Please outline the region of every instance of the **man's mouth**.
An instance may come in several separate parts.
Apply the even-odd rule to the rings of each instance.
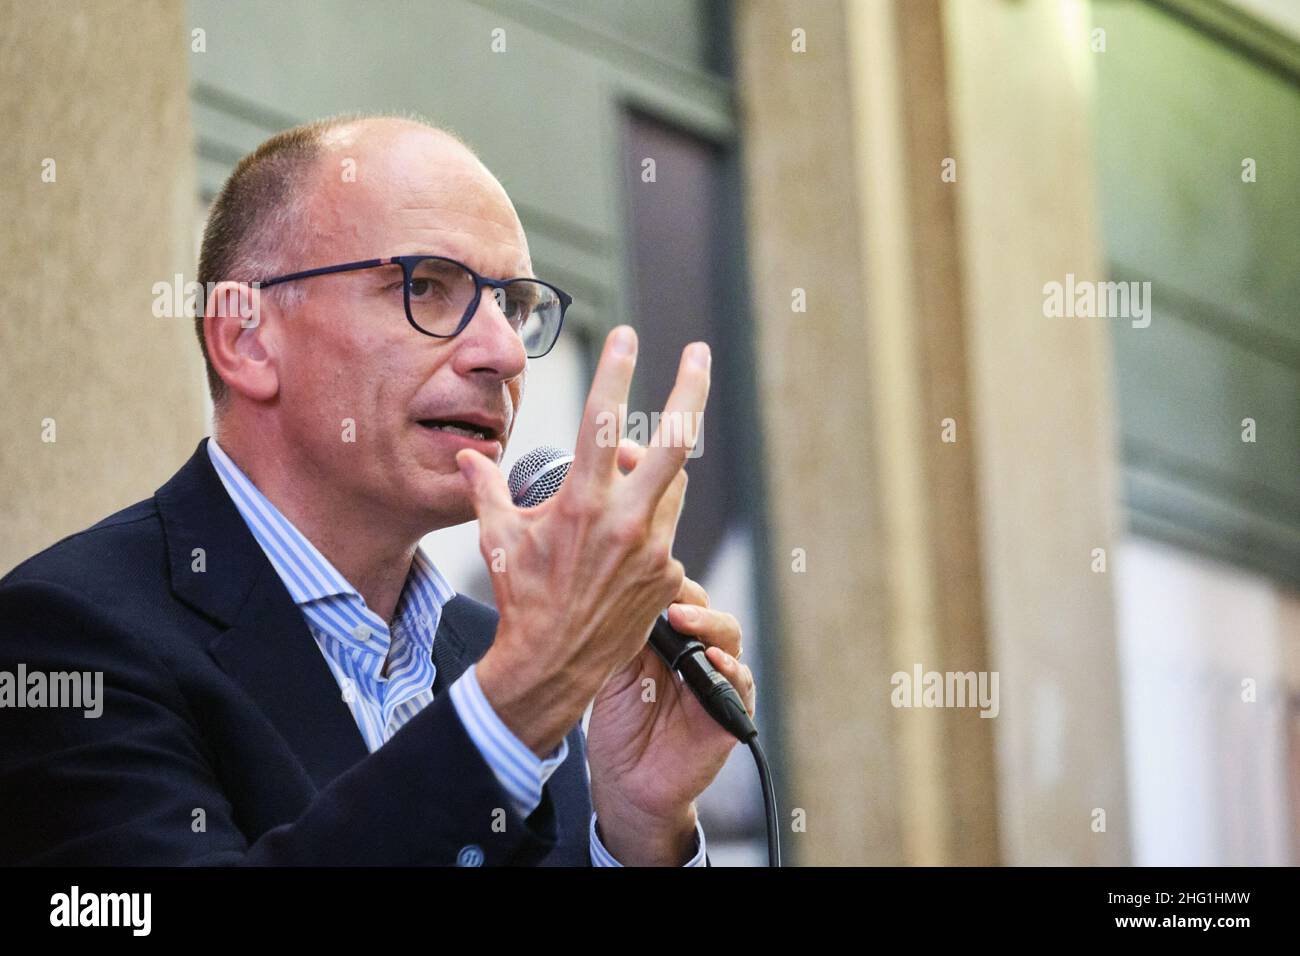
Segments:
[[[444,431],[470,438],[489,441],[498,440],[498,431],[493,428],[458,419],[422,419],[417,423],[426,429]]]

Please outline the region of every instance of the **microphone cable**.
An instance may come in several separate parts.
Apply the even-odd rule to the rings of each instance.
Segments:
[[[779,838],[779,826],[776,799],[771,773],[766,756],[756,735],[747,742],[758,771],[763,794],[766,825],[769,867],[782,867]]]

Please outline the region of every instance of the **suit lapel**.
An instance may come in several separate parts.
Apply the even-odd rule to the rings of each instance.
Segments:
[[[436,671],[433,689],[435,696],[444,693],[478,657],[471,654],[466,644],[463,632],[465,625],[463,618],[468,598],[457,594],[443,606],[432,649],[433,659]]]
[[[333,674],[307,626],[304,617],[267,560],[236,624],[217,637],[210,646],[210,653],[222,668],[253,698],[298,757],[319,789],[367,755],[366,745]]]
[[[338,686],[301,613],[235,507],[210,462],[205,438],[189,461],[155,496],[168,548],[172,591],[176,597],[215,621],[220,633],[209,643],[209,652],[223,670],[249,694],[287,742],[320,788],[367,754],[365,743]]]
[[[331,672],[302,615],[227,494],[208,457],[204,440],[184,467],[155,495],[167,542],[173,594],[211,619],[222,629],[209,645],[209,652],[223,670],[245,690],[281,734],[320,789],[367,755],[365,742]],[[496,612],[465,596],[456,595],[443,607],[433,645],[435,696],[445,692],[488,648],[495,633]]]

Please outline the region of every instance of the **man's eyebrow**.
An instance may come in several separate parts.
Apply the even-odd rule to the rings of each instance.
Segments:
[[[395,275],[400,276],[402,273],[402,266],[398,263],[386,263],[375,268],[371,269],[365,271],[375,283],[390,282],[393,280]]]

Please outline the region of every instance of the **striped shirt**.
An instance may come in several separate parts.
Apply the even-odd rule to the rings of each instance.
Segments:
[[[390,625],[367,606],[364,598],[259,490],[212,437],[207,444],[209,456],[222,483],[248,527],[302,614],[340,689],[369,751],[374,752],[433,700],[435,670],[432,647],[443,607],[456,593],[421,548],[417,548]],[[544,784],[569,753],[567,738],[545,759],[540,759],[499,719],[479,685],[473,664],[448,688],[454,707],[466,731],[523,818],[540,805]],[[594,866],[620,866],[599,840],[594,813],[589,823],[591,860]],[[698,852],[688,865],[703,865],[705,852],[703,832],[697,822]]]

